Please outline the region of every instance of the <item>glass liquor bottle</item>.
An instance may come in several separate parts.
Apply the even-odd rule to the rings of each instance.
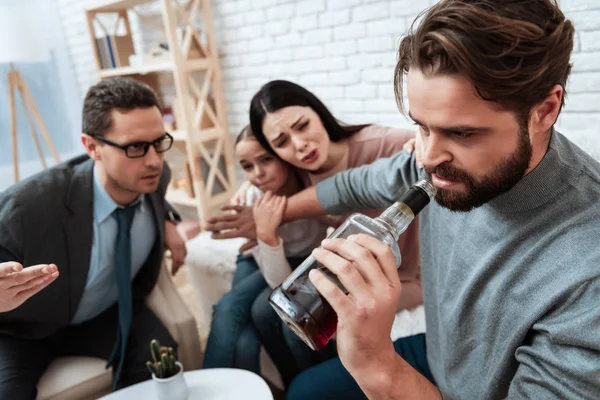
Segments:
[[[336,331],[337,325],[337,316],[331,306],[319,293],[308,278],[310,270],[318,268],[346,293],[348,293],[336,276],[310,256],[279,286],[270,295],[269,302],[286,324],[313,350],[318,350],[324,347]],[[342,225],[331,234],[328,238],[346,238],[351,235],[361,233],[370,235],[380,240],[390,246],[395,256],[397,268],[401,263],[401,255],[397,244],[401,233],[405,231],[418,213],[432,200],[436,192],[433,186],[428,180],[421,180],[411,187],[398,201],[388,208],[378,218],[371,218],[359,213],[352,214]]]

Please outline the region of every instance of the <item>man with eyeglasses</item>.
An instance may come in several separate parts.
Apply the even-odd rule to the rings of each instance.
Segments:
[[[0,314],[0,399],[35,399],[38,379],[54,358],[64,355],[82,355],[103,358],[112,369],[114,390],[150,378],[145,363],[148,357],[148,343],[157,338],[163,345],[176,347],[174,340],[156,316],[146,307],[144,300],[156,284],[166,247],[173,252],[175,274],[185,256],[185,245],[175,228],[178,216],[164,198],[170,172],[163,159],[174,138],[165,132],[159,102],[154,92],[148,86],[129,78],[114,78],[97,83],[87,93],[83,107],[83,132],[81,140],[87,153],[36,175],[15,185],[0,195],[0,263],[12,261],[27,267],[48,262],[56,265],[61,274],[54,283],[12,311]]]

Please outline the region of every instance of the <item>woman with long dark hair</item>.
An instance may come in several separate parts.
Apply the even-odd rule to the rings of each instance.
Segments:
[[[403,145],[415,136],[411,130],[390,128],[371,124],[347,125],[336,119],[320,99],[303,87],[289,81],[275,80],[266,84],[256,93],[251,102],[249,117],[252,130],[257,141],[266,149],[279,158],[295,167],[305,187],[313,185],[339,172],[371,163],[380,158],[388,157],[401,150]],[[255,299],[252,310],[252,319],[264,346],[282,374],[283,381],[287,382],[300,371],[332,355],[331,350],[320,354],[311,351],[289,331],[284,328],[281,321],[267,302],[270,289],[266,289]],[[422,303],[418,246],[417,224],[412,224],[399,241],[403,256],[403,262],[399,273],[403,283],[403,289],[399,309],[412,308]],[[206,227],[214,231],[238,228],[239,221],[229,216],[225,219],[215,218]],[[235,232],[227,234],[215,233],[214,238],[232,237]],[[378,215],[381,210],[365,210],[368,214]],[[341,222],[341,218],[330,218],[331,225]],[[241,215],[246,212],[239,208]]]

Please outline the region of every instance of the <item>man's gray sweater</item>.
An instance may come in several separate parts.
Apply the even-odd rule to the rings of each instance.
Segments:
[[[419,223],[428,361],[437,384],[446,399],[547,399],[551,398],[600,399],[600,164],[559,133],[553,132],[547,153],[537,167],[508,192],[467,213],[451,212],[434,202],[422,211]],[[339,214],[354,210],[385,207],[392,203],[424,174],[416,165],[413,157],[403,151],[392,157],[339,174],[317,185],[318,200],[328,213]]]

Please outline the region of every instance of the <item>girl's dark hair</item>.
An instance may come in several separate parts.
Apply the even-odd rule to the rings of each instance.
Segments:
[[[560,10],[555,0],[442,0],[421,15],[413,24],[408,35],[403,38],[399,46],[398,61],[395,71],[395,83],[396,97],[400,107],[404,112],[403,95],[403,78],[413,66],[426,74],[458,74],[467,77],[471,81],[479,98],[496,103],[503,109],[515,112],[520,119],[526,122],[532,108],[546,97],[553,86],[560,85],[564,90],[571,70],[570,56],[574,45],[574,26]],[[564,91],[561,108],[564,103],[566,91]]]
[[[309,107],[317,113],[331,141],[336,142],[349,137],[356,133],[368,125],[345,125],[336,119],[322,102],[312,93],[301,86],[291,82],[283,80],[274,80],[264,85],[254,96],[251,101],[250,108],[250,125],[255,137],[264,148],[274,154],[275,153],[265,136],[262,127],[266,114],[270,113],[289,106],[300,106]]]

